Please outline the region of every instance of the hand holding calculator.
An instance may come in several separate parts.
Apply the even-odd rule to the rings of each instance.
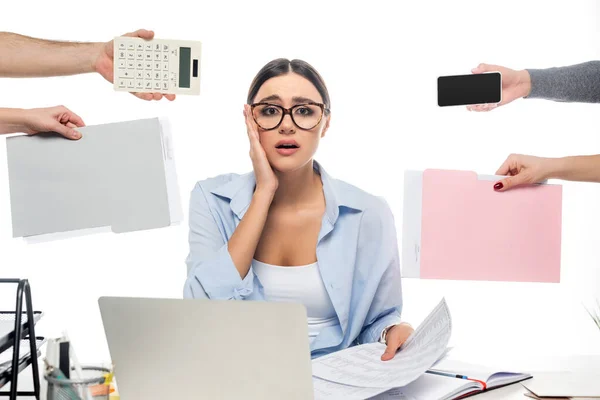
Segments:
[[[198,95],[200,91],[200,65],[201,43],[196,41],[163,40],[159,39],[146,40],[141,38],[122,36],[114,39],[114,90],[121,91],[145,93],[182,94]]]

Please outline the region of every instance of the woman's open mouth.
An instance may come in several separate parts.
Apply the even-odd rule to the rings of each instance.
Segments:
[[[282,155],[287,156],[291,155],[298,151],[300,147],[298,143],[294,140],[282,140],[277,143],[275,147],[277,152]]]

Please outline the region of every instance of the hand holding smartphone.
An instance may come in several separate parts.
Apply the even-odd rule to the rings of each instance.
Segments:
[[[502,78],[500,72],[490,72],[488,73],[447,76],[439,76],[437,88],[438,92],[438,107],[486,104],[496,104],[502,102]]]

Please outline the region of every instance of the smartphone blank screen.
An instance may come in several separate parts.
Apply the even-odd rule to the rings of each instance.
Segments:
[[[443,76],[438,78],[438,105],[441,107],[445,106],[468,105],[492,103],[497,103],[501,101],[501,73],[490,73],[450,76]]]

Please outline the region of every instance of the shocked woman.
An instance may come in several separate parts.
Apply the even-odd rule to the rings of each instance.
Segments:
[[[322,78],[312,66],[301,60],[276,59],[264,66],[252,81],[244,111],[253,170],[246,175],[226,174],[198,182],[191,195],[188,273],[183,296],[190,298],[283,301],[301,303],[307,308],[309,337],[313,358],[357,344],[381,341],[387,345],[382,361],[391,359],[413,330],[409,324],[401,322],[402,296],[398,248],[393,215],[386,202],[349,184],[333,178],[313,158],[330,125],[331,111],[328,91]]]

